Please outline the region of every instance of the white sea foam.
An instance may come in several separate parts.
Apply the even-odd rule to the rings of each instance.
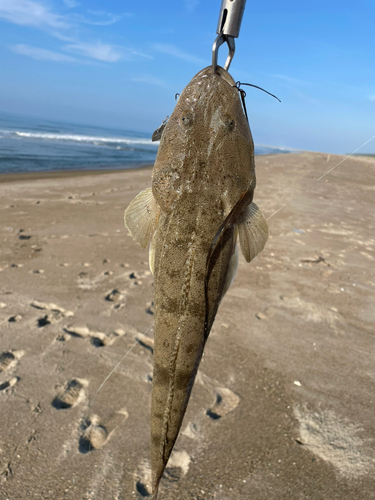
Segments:
[[[58,141],[68,141],[84,143],[90,143],[96,145],[121,144],[131,144],[156,145],[149,139],[144,138],[122,137],[103,137],[72,134],[45,133],[39,132],[11,131],[0,131],[1,132],[5,132],[11,135],[24,138]]]

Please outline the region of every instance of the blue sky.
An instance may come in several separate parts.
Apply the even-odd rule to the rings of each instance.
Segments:
[[[173,109],[175,93],[180,91],[201,68],[209,66],[221,0],[167,0],[163,1],[77,0],[0,0],[0,111],[14,112],[73,122],[152,132]],[[247,106],[255,143],[335,153],[349,153],[375,135],[375,0],[302,2],[294,0],[253,2],[248,0],[231,70],[234,79],[259,85],[278,96],[282,104],[258,90],[247,88]],[[375,153],[375,138],[360,151]],[[224,62],[227,49],[223,46],[220,51],[220,63]]]

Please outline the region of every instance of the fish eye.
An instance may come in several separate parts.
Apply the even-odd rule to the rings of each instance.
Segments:
[[[226,116],[223,121],[224,123],[225,128],[230,131],[234,129],[235,125],[235,122],[232,117]]]
[[[184,113],[181,118],[181,121],[184,126],[187,126],[192,124],[193,120],[191,113]]]

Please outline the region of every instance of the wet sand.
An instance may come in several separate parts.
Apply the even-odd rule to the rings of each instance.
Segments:
[[[351,157],[320,181],[315,180],[339,162],[343,157],[316,153],[257,156],[257,185],[255,201],[269,219],[270,237],[264,252],[248,265],[241,256],[236,279],[222,303],[209,338],[179,440],[160,489],[160,500],[280,500],[375,499],[375,230],[375,159]],[[138,192],[150,185],[151,168],[130,171],[70,173],[0,176],[0,499],[18,500],[43,499],[124,500],[150,498],[149,437],[150,401],[153,355],[153,279],[148,267],[148,252],[135,245],[123,225],[123,211]]]

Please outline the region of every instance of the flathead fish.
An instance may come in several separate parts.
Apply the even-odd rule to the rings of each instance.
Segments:
[[[156,500],[159,483],[180,430],[202,354],[220,302],[233,280],[238,262],[237,238],[247,263],[251,261],[264,247],[268,237],[268,227],[263,215],[253,201],[254,190],[256,185],[253,140],[234,81],[227,71],[219,67],[214,74],[211,65],[197,74],[183,91],[169,120],[165,125],[152,174],[152,187],[141,192],[130,204],[125,212],[125,224],[135,241],[145,249],[150,243],[149,259],[154,278],[155,303],[154,346],[154,364],[151,411],[151,459],[153,500]]]

